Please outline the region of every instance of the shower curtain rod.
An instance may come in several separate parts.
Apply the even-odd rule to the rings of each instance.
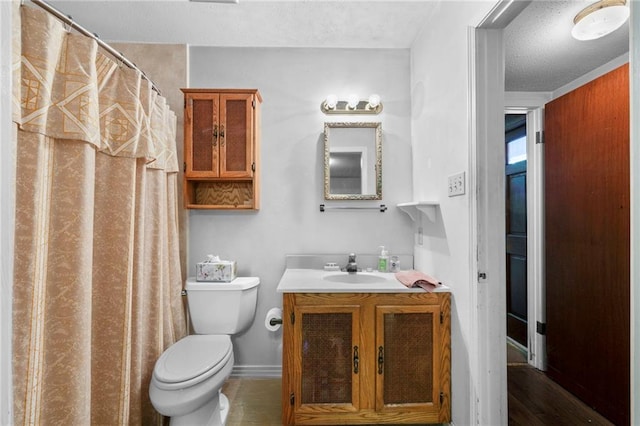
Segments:
[[[118,60],[126,65],[130,68],[134,69],[141,73],[142,77],[149,81],[151,83],[153,90],[160,94],[160,91],[152,80],[137,66],[123,55],[108,44],[100,39],[98,35],[89,31],[80,25],[74,22],[71,16],[63,14],[61,11],[41,0],[31,0],[32,3],[40,7],[80,33],[95,40],[98,44],[101,47]]]

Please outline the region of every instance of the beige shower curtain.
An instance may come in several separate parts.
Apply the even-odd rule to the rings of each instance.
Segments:
[[[177,199],[176,118],[164,101],[139,74],[99,52],[95,40],[67,32],[64,25],[43,10],[21,7],[21,39],[14,40],[22,54],[13,80],[19,84],[20,110],[17,119],[17,194],[13,332],[14,424],[90,425],[153,424],[161,421],[148,400],[148,386],[156,359],[167,346],[183,336],[186,330],[181,295],[182,288],[178,246]]]

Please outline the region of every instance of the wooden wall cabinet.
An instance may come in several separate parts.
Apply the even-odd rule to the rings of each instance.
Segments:
[[[184,128],[184,190],[186,208],[215,209],[259,209],[259,156],[260,134],[260,104],[262,100],[257,89],[182,89],[185,101]]]
[[[444,423],[450,421],[450,293],[321,293],[311,294],[285,293],[283,301],[283,370],[282,425],[379,424]]]

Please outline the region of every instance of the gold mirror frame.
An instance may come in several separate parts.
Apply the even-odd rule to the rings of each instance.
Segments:
[[[325,122],[324,127],[324,196],[325,200],[382,200],[382,129],[381,122]],[[373,129],[373,136],[372,140],[366,142],[366,146],[363,146],[363,150],[372,150],[375,154],[373,159],[367,162],[374,167],[368,167],[363,172],[369,173],[373,174],[373,184],[374,190],[369,193],[356,193],[352,194],[336,193],[331,193],[331,133],[334,132],[334,142],[335,140],[335,131],[340,129],[351,129],[357,132],[358,129]],[[358,135],[360,138],[369,136]]]

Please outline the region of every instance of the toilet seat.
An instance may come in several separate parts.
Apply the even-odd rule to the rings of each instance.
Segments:
[[[173,390],[195,385],[214,375],[224,367],[233,355],[233,351],[230,336],[226,335],[191,335],[182,339],[171,346],[162,354],[156,363],[153,374],[159,388],[167,390]]]

